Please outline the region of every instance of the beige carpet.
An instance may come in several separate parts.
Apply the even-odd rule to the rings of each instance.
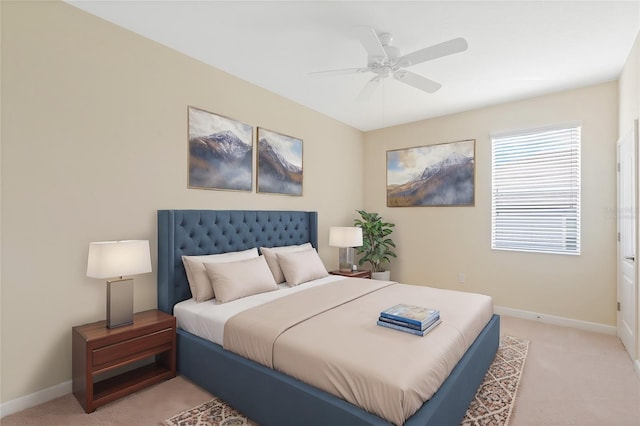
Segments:
[[[466,426],[494,425],[499,426],[508,424],[527,354],[529,341],[510,336],[502,336],[496,356],[468,409],[462,424]],[[257,424],[216,398],[177,415],[165,421],[165,426],[257,426]]]

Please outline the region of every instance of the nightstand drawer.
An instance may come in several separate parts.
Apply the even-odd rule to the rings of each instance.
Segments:
[[[143,336],[127,340],[97,349],[92,351],[92,364],[94,368],[106,367],[110,364],[114,364],[134,358],[141,354],[148,352],[152,354],[154,348],[159,348],[159,352],[167,348],[161,349],[160,347],[172,344],[175,329],[169,328]]]

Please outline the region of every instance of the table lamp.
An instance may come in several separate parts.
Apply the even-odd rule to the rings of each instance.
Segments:
[[[149,240],[126,240],[122,241],[91,242],[89,248],[87,271],[87,276],[93,278],[113,278],[107,281],[107,328],[115,328],[133,323],[133,279],[123,277],[138,274],[152,272],[151,266],[149,244]]]
[[[362,229],[358,227],[330,227],[329,238],[329,245],[335,247],[339,247],[339,265],[340,271],[352,271],[354,269],[354,251],[353,247],[358,247],[363,245]]]

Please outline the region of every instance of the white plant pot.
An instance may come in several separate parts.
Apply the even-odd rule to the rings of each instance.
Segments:
[[[372,279],[378,280],[389,281],[390,279],[390,272],[388,269],[387,271],[379,272],[373,272],[372,275]]]

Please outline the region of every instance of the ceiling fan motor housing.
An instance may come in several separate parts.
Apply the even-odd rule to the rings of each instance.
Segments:
[[[387,44],[391,41],[391,35],[387,33],[379,35],[382,46],[385,52],[386,56],[370,55],[368,57],[368,68],[373,72],[381,76],[388,76],[399,69],[400,65],[398,60],[401,56],[399,48]],[[383,36],[388,36],[387,38],[383,38]]]

